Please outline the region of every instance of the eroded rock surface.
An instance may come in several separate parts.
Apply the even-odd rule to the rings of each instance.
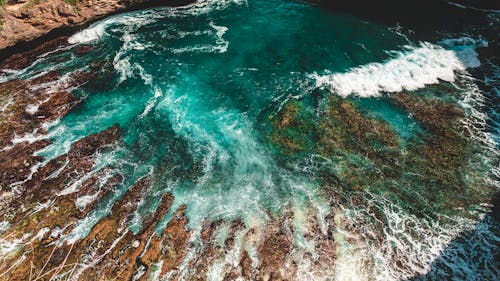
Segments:
[[[56,29],[82,26],[86,23],[96,20],[108,15],[129,9],[141,5],[180,5],[189,3],[191,1],[181,1],[175,0],[163,1],[141,0],[77,0],[79,1],[65,0],[33,1],[20,1],[8,0],[0,9],[0,49],[12,46],[20,42],[33,40],[43,36]]]

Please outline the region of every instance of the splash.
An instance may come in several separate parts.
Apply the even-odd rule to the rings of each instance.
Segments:
[[[156,10],[148,10],[139,13],[127,14],[122,14],[110,17],[105,20],[98,22],[83,30],[73,35],[68,39],[68,43],[73,44],[80,44],[89,43],[100,40],[104,39],[108,34],[109,29],[117,28],[125,26],[131,29],[136,29],[161,18],[161,15],[156,12]]]
[[[51,245],[64,250],[70,245],[84,245],[69,255],[74,268],[60,273],[59,278],[77,279],[92,273],[100,274],[124,260],[132,265],[128,277],[139,279],[189,279],[195,276],[211,280],[264,279],[274,274],[297,280],[397,280],[436,275],[441,268],[466,276],[481,272],[491,273],[494,248],[485,251],[482,246],[495,244],[499,240],[486,215],[491,205],[475,213],[465,209],[449,210],[457,216],[446,216],[429,210],[435,217],[417,214],[395,198],[418,185],[410,181],[387,188],[382,183],[400,181],[398,161],[407,156],[409,139],[425,143],[429,136],[425,128],[396,135],[387,140],[383,139],[393,131],[407,132],[416,122],[412,114],[394,105],[393,93],[423,89],[422,101],[446,100],[452,109],[465,110],[465,118],[457,123],[483,151],[466,159],[474,162],[468,180],[480,179],[499,186],[494,135],[485,131],[489,127],[482,94],[467,70],[483,67],[475,48],[488,46],[487,42],[464,37],[402,47],[410,40],[400,31],[346,17],[337,17],[300,1],[200,1],[185,7],[161,8],[118,15],[95,24],[68,39],[71,45],[54,59],[50,51],[25,70],[7,73],[7,79],[37,78],[47,70],[61,70],[64,77],[93,64],[100,76],[79,88],[71,88],[65,79],[36,86],[32,89],[49,92],[72,90],[82,103],[67,115],[39,131],[16,135],[2,152],[45,139],[53,142],[34,154],[43,157],[26,180],[18,183],[12,193],[20,193],[32,177],[44,183],[44,190],[58,188],[49,204],[27,205],[15,210],[30,210],[22,224],[37,229],[6,238],[3,233],[14,233],[16,222],[0,222],[0,256],[16,256],[12,272],[26,264],[20,249],[44,244],[49,236]],[[103,147],[87,157],[66,157],[74,144],[117,123],[121,129],[120,141]],[[353,143],[336,142],[340,132],[324,129],[338,121],[347,124],[343,128],[377,126],[372,130],[352,130]],[[469,232],[477,242],[470,247],[482,249],[470,259],[459,255]],[[275,127],[283,131],[283,147],[291,147],[290,151],[277,147],[270,133]],[[87,54],[75,54],[76,44],[91,44],[94,48]],[[39,108],[31,102],[22,109],[33,115]],[[332,91],[344,97],[328,103]],[[356,182],[358,172],[367,172],[367,179]],[[76,161],[88,161],[86,169],[78,169]],[[486,267],[474,266],[473,259],[481,260]],[[7,100],[1,111],[7,111],[13,104]],[[338,106],[338,110],[324,110],[328,106]],[[168,194],[171,201],[159,200]],[[145,178],[142,188],[134,188]],[[351,96],[378,97],[358,99]],[[331,26],[343,26],[342,31]]]
[[[98,22],[68,38],[68,43],[73,44],[80,44],[89,43],[101,40],[108,35],[108,30],[125,26],[130,29],[136,29],[153,22],[166,17],[193,16],[207,14],[214,11],[227,9],[230,5],[243,5],[247,2],[244,0],[226,0],[222,1],[214,0],[205,0],[201,1],[197,1],[193,4],[182,7],[168,8],[160,8],[144,11],[139,13],[123,14],[110,17],[103,21]],[[219,33],[216,34],[219,38]]]
[[[468,68],[480,67],[480,63],[474,50],[475,45],[469,47],[461,45],[461,50],[454,51],[445,49],[439,46],[428,43],[423,43],[418,47],[407,47],[407,51],[399,52],[394,59],[389,60],[383,63],[372,63],[354,68],[345,73],[338,73],[322,75],[315,73],[310,76],[315,79],[317,87],[329,88],[341,96],[346,97],[350,95],[355,95],[363,97],[370,97],[379,96],[385,93],[395,93],[405,91],[413,91],[423,88],[427,85],[440,83],[440,80],[450,82],[455,81],[455,72],[460,71],[464,71]]]

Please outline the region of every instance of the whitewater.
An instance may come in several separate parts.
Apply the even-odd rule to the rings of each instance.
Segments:
[[[93,209],[83,216],[54,228],[45,228],[18,236],[5,235],[14,224],[0,220],[0,258],[14,256],[17,250],[51,234],[51,246],[64,247],[85,241],[99,223],[114,216],[115,205],[145,178],[148,183],[128,205],[134,207],[111,240],[102,242],[107,248],[82,256],[70,273],[61,271],[61,279],[78,280],[107,261],[134,234],[130,247],[142,250],[133,269],[135,280],[187,280],[196,276],[208,280],[222,280],[229,275],[238,280],[275,276],[296,280],[442,280],[450,277],[466,280],[494,280],[500,270],[494,263],[500,237],[496,220],[491,216],[493,194],[498,191],[498,132],[491,88],[477,76],[498,77],[490,74],[492,62],[487,54],[495,40],[468,32],[423,36],[397,31],[391,27],[298,1],[204,1],[177,8],[158,8],[115,15],[98,22],[68,38],[70,46],[55,55],[48,52],[23,70],[3,72],[0,82],[37,78],[57,69],[62,74],[58,81],[34,86],[32,90],[46,89],[47,93],[70,91],[81,101],[68,115],[44,124],[43,129],[15,138],[3,150],[13,150],[18,144],[51,141],[33,154],[44,159],[33,168],[29,178],[12,186],[21,187],[53,161],[69,154],[75,144],[118,123],[121,139],[95,153],[90,172],[75,172],[55,195],[54,202],[40,202],[33,213],[47,211],[60,200],[71,197],[77,210]],[[176,211],[184,210],[186,223],[181,229],[189,233],[188,241],[159,252],[157,260],[147,266],[142,260],[163,234],[175,236],[171,226],[184,218]],[[143,229],[162,206],[161,198],[168,193],[173,197],[170,208],[156,221],[151,236],[143,237]],[[97,77],[75,88],[71,88],[71,75],[98,66]],[[170,252],[184,253],[170,272],[162,272]],[[66,156],[64,164],[46,179],[55,179],[74,161]],[[97,193],[80,195],[94,177]],[[24,263],[29,251],[16,259],[9,271]],[[92,46],[89,54],[75,55],[74,48]],[[100,195],[118,175],[120,179],[104,197]],[[28,114],[37,114],[38,103],[27,107]],[[281,258],[273,243],[287,251]],[[251,268],[249,274],[241,264],[246,260]],[[266,256],[266,246],[278,253]],[[206,243],[207,228],[214,232]],[[460,194],[477,194],[472,200]],[[278,265],[269,265],[275,257]]]

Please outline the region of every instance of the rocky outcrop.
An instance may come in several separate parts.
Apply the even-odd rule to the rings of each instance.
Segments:
[[[136,8],[140,8],[155,5],[167,5],[176,6],[186,4],[193,1],[181,0],[48,0],[44,1],[34,0],[7,0],[0,9],[0,49],[3,49],[14,46],[19,43],[30,41],[43,37],[54,31],[59,31],[64,34],[63,29],[74,30],[96,20],[112,14]],[[58,34],[54,34],[56,38]]]

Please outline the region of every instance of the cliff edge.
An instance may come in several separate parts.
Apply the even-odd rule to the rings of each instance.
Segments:
[[[162,5],[177,6],[187,4],[194,1],[178,0],[0,0],[0,50],[12,47],[19,43],[24,43],[41,38],[56,30],[70,29],[79,27],[112,14],[138,8],[157,5]]]

